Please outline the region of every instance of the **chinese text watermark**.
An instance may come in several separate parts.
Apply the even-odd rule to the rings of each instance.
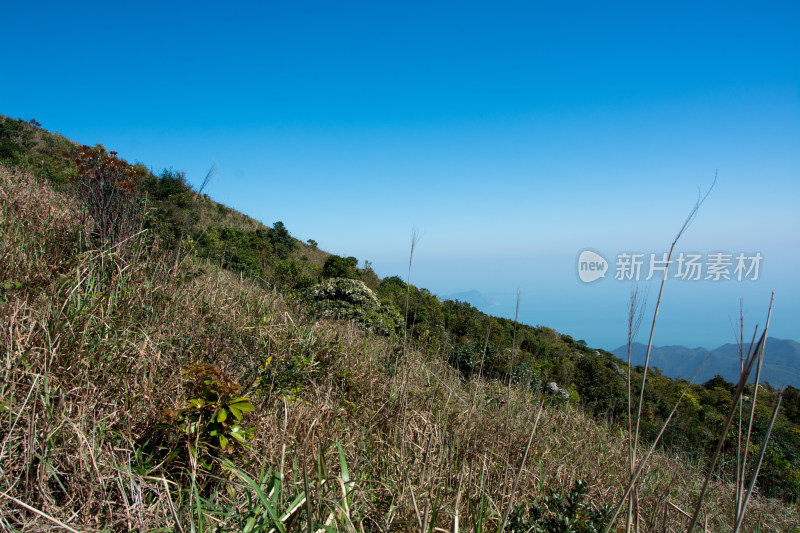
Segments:
[[[686,281],[758,281],[764,257],[760,252],[749,253],[741,252],[736,253],[716,252],[706,254],[682,252],[675,254],[668,260],[667,253],[654,253],[622,252],[617,254],[613,265],[614,279],[620,281],[647,281],[654,278],[663,279],[664,277]],[[578,278],[585,283],[590,283],[605,277],[611,269],[609,262],[599,253],[592,250],[584,250],[578,256]]]

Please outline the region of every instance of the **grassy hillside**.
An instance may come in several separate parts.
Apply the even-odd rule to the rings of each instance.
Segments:
[[[178,172],[152,176],[144,167],[129,166],[104,149],[83,149],[28,123],[2,117],[0,129],[0,313],[4,379],[0,385],[0,525],[11,531],[37,531],[55,527],[83,531],[283,531],[498,531],[595,531],[608,521],[608,508],[619,503],[629,479],[626,364],[544,326],[532,327],[484,315],[465,303],[441,300],[394,277],[381,280],[352,258],[332,256],[292,238],[281,223],[266,227],[191,190]],[[690,388],[641,476],[633,514],[644,531],[676,529],[687,522],[675,508],[691,511],[704,480],[703,471],[735,395],[731,383],[714,381]],[[756,494],[745,516],[745,530],[796,531],[799,446],[797,394],[792,390],[785,393]],[[712,478],[701,516],[712,531],[729,530],[734,516],[733,451],[727,446]],[[655,438],[686,383],[650,375],[644,390],[643,447]],[[749,461],[752,465],[777,397],[776,391],[760,389]],[[90,208],[93,195],[116,195],[128,223],[119,227],[106,211]],[[94,172],[117,176],[111,193],[86,180]],[[567,394],[548,394],[551,380]],[[644,369],[631,369],[635,382]],[[622,517],[613,530],[625,530]]]

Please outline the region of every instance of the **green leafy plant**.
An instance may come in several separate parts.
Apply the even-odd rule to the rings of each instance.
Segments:
[[[184,386],[189,398],[184,408],[166,413],[170,421],[164,425],[173,428],[181,432],[185,437],[192,455],[200,453],[216,456],[221,452],[231,453],[239,446],[243,445],[253,436],[255,428],[245,428],[241,424],[244,414],[255,409],[248,397],[239,397],[240,386],[217,366],[205,364],[193,364],[181,369],[185,379]]]
[[[339,347],[337,342],[319,338],[314,334],[313,327],[298,326],[290,329],[286,333],[285,341],[288,348],[287,352],[271,355],[265,358],[260,366],[258,377],[254,385],[267,396],[274,395],[293,401],[298,400],[305,389],[319,374],[321,364],[330,359]]]
[[[209,510],[224,526],[220,531],[239,531],[250,533],[265,531],[282,532],[310,530],[317,531],[358,531],[353,523],[359,523],[360,510],[353,500],[357,489],[357,480],[352,478],[341,443],[336,442],[336,450],[339,461],[339,472],[331,472],[323,456],[328,446],[320,447],[320,455],[315,462],[316,476],[310,475],[303,464],[302,481],[286,479],[280,469],[275,467],[263,468],[257,476],[251,476],[226,459],[221,460],[222,466],[240,481],[237,491],[245,495],[244,501],[239,505],[219,506]]]
[[[336,255],[329,255],[326,259],[322,269],[322,278],[340,278],[359,279],[360,275],[357,269],[358,261],[355,257],[343,257]]]
[[[307,262],[299,261],[290,259],[276,262],[273,269],[275,280],[279,287],[293,288],[300,289],[307,288],[315,284],[318,278],[319,268]]]
[[[292,252],[297,246],[297,241],[294,240],[286,228],[283,222],[277,220],[268,232],[268,238],[272,245],[275,256],[279,259],[284,260],[288,259]]]
[[[11,291],[16,289],[20,289],[23,285],[18,281],[8,281],[0,284],[0,303],[4,303],[8,301],[7,293]]]
[[[534,500],[530,505],[517,507],[511,514],[506,529],[507,531],[540,533],[593,533],[602,531],[606,524],[608,513],[608,508],[597,509],[586,499],[587,485],[582,481],[577,479],[571,490],[565,494],[551,488],[547,489],[544,494]]]
[[[397,310],[393,305],[381,303],[372,291],[362,281],[342,278],[326,279],[323,283],[307,289],[306,299],[311,303],[313,310],[318,316],[345,319],[353,319],[364,329],[383,335],[388,335],[398,332],[402,327],[402,318]]]
[[[269,356],[261,366],[259,377],[255,384],[267,394],[274,393],[289,400],[296,400],[304,389],[305,385],[310,382],[317,369],[317,364],[312,355],[298,353],[275,358]]]

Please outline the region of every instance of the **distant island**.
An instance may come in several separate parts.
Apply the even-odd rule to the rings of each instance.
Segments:
[[[465,302],[480,310],[486,310],[497,306],[500,304],[496,300],[474,289],[472,290],[464,291],[448,295],[444,298],[451,300]]]

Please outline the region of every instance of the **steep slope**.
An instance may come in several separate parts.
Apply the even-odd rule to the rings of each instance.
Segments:
[[[614,358],[545,327],[532,327],[486,316],[467,304],[441,300],[396,278],[377,280],[345,258],[323,262],[315,276],[299,284],[280,268],[310,259],[280,257],[287,242],[279,228],[219,226],[224,250],[219,257],[199,242],[216,222],[195,231],[193,212],[207,205],[174,174],[146,178],[160,205],[142,218],[142,229],[109,247],[90,246],[95,219],[81,217],[81,196],[71,192],[70,158],[64,158],[62,180],[0,165],[0,318],[5,368],[0,391],[0,407],[8,422],[0,432],[0,521],[9,530],[35,530],[60,524],[81,530],[207,529],[229,531],[326,527],[349,531],[418,531],[426,526],[469,531],[496,529],[506,514],[519,531],[535,525],[536,506],[575,489],[571,513],[587,527],[603,522],[594,512],[618,501],[627,479],[627,439],[618,426],[606,420],[623,412],[625,370]],[[665,500],[688,510],[702,480],[697,471],[699,449],[675,448],[657,452],[645,469],[639,502],[643,530],[661,530]],[[756,497],[745,526],[779,531],[797,524],[787,504]],[[648,382],[645,434],[651,434],[682,385],[654,375]],[[774,484],[761,486],[762,493],[777,493],[792,481],[790,426],[768,463]],[[725,392],[697,387],[680,424],[719,416]],[[713,481],[707,511],[712,529],[730,528],[732,488],[723,481]],[[541,394],[541,383],[552,379],[570,390],[571,400]],[[392,331],[369,326],[399,316],[409,316]],[[322,319],[320,301],[341,312]],[[586,483],[588,501],[578,506],[581,479]],[[685,431],[679,424],[669,436],[676,445]],[[257,263],[248,262],[254,246],[260,255]],[[331,281],[342,290],[321,291]],[[775,398],[764,391],[765,408]]]

